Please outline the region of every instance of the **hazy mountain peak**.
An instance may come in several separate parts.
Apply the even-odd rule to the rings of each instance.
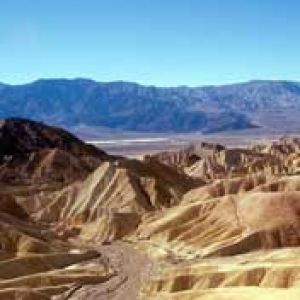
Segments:
[[[70,127],[82,124],[89,126],[99,126],[125,130],[159,132],[185,132],[197,131],[208,132],[249,128],[257,125],[273,128],[272,120],[278,118],[277,127],[281,129],[283,121],[285,129],[300,127],[296,117],[290,116],[300,111],[300,84],[295,82],[256,80],[248,82],[221,86],[199,87],[193,88],[184,86],[169,88],[142,85],[124,81],[101,83],[92,80],[81,78],[74,79],[41,79],[29,84],[14,86],[0,84],[0,118],[15,117],[29,118],[43,121],[53,124]],[[291,123],[286,122],[285,117],[293,118]]]

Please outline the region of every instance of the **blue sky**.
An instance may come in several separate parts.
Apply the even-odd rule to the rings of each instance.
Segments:
[[[0,4],[0,82],[15,84],[29,82],[39,78],[86,77],[101,81],[125,80],[162,86],[223,84],[258,79],[273,79],[300,80],[300,1],[295,0],[116,0],[3,0]]]

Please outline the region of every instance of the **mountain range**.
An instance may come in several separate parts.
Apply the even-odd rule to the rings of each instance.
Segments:
[[[29,84],[19,85],[0,84],[0,118],[17,117],[28,118],[71,129],[80,125],[130,131],[167,133],[172,132],[198,132],[207,133],[239,129],[260,128],[285,131],[297,131],[300,127],[299,113],[300,109],[300,83],[284,81],[253,81],[244,83],[221,86],[187,87],[166,87],[145,86],[134,83],[120,81],[116,82],[102,83],[86,79],[42,79]]]

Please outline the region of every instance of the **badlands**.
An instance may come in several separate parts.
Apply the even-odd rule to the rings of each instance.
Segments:
[[[7,119],[0,123],[0,299],[79,299],[120,299],[124,300],[145,299],[172,299],[237,300],[300,299],[300,139],[285,137],[272,143],[250,147],[246,149],[230,148],[215,144],[201,143],[176,151],[163,152],[146,156],[140,160],[110,155],[92,145],[88,145],[66,131],[36,122],[22,119]]]

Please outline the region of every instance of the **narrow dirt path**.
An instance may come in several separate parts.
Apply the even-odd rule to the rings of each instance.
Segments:
[[[115,242],[110,245],[100,245],[99,247],[95,247],[102,255],[102,261],[115,271],[117,275],[110,280],[100,285],[85,286],[76,291],[69,299],[76,300],[133,300],[138,299],[139,293],[143,282],[147,281],[152,276],[156,270],[154,262],[152,261],[146,256],[133,249],[133,247],[128,244],[121,242]]]

